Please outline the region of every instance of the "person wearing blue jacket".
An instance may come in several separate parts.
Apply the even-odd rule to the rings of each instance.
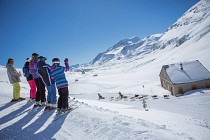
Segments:
[[[64,72],[70,71],[69,70],[69,66],[67,57],[64,61],[65,63],[65,67],[61,66],[60,65],[60,60],[59,58],[55,58],[53,59],[52,60],[53,66],[51,68],[51,72],[53,77],[54,77],[56,84],[56,86],[58,90],[59,96],[57,105],[58,109],[58,111],[64,112],[68,110],[69,106],[68,105],[68,98],[69,94],[68,87],[68,82],[67,80]]]
[[[40,77],[45,85],[47,89],[48,92],[47,97],[47,101],[45,110],[46,109],[55,109],[57,105],[56,106],[57,101],[56,92],[55,81],[51,74],[51,69],[50,65],[45,63],[45,62],[47,59],[46,57],[40,56],[38,58],[38,72],[40,76]]]

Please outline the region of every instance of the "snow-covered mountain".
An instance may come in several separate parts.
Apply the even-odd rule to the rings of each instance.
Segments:
[[[210,46],[210,42],[205,39],[210,37],[210,0],[202,0],[192,7],[186,12],[171,26],[162,34],[157,34],[146,37],[142,39],[135,37],[129,39],[125,39],[120,41],[112,47],[105,52],[99,54],[95,57],[91,63],[94,66],[112,66],[127,62],[134,62],[134,59],[137,60],[141,58],[149,57],[155,53],[160,53],[164,52],[166,55],[169,54],[166,60],[165,64],[188,60],[192,60],[199,59],[203,58],[208,55],[210,50],[206,46]],[[141,63],[147,63],[152,59],[145,59],[145,62]],[[180,58],[180,55],[184,55],[184,57]],[[191,55],[188,55],[190,51]],[[173,59],[178,57],[179,59]],[[174,60],[170,61],[167,60]]]
[[[163,48],[171,46],[174,47],[179,47],[184,43],[194,43],[198,41],[210,32],[210,1],[208,0],[201,0],[200,2],[195,5],[186,12],[171,26],[166,30],[163,35],[158,42],[155,47],[163,49]]]
[[[98,54],[91,63],[92,64],[97,65],[101,65],[105,63],[110,61],[117,60],[127,59],[138,55],[142,55],[148,53],[149,53],[152,51],[151,49],[154,44],[159,40],[162,35],[163,34],[156,34],[144,38],[142,39],[138,39],[140,38],[135,36],[133,37],[128,39],[124,39],[120,41],[112,47],[107,50],[106,52]]]
[[[170,92],[164,89],[160,85],[159,75],[162,65],[192,60],[198,60],[210,71],[209,55],[210,53],[210,34],[209,29],[210,19],[209,15],[210,11],[210,1],[203,0],[194,6],[189,10],[163,34],[152,35],[143,39],[136,37],[123,40],[95,58],[91,65],[75,65],[74,68],[80,67],[80,71],[84,69],[90,70],[84,74],[80,72],[67,72],[66,77],[69,83],[69,93],[70,99],[75,96],[75,100],[69,100],[69,105],[72,109],[71,111],[63,114],[58,113],[54,110],[45,110],[43,106],[37,108],[33,108],[33,102],[26,100],[19,102],[11,102],[13,89],[9,81],[5,67],[0,67],[0,139],[10,139],[21,140],[29,139],[33,140],[42,139],[56,139],[61,140],[65,139],[78,140],[84,139],[87,140],[104,140],[109,139],[113,140],[130,139],[134,140],[145,139],[154,140],[158,139],[165,140],[209,140],[210,132],[210,89],[203,89],[193,90],[179,97],[171,96],[167,99],[162,97]],[[22,76],[20,84],[21,88],[20,95],[23,97],[29,97],[30,88],[26,78]],[[136,94],[145,98],[146,104],[148,111],[145,111],[142,98],[131,98]],[[119,99],[119,91],[129,98]],[[98,92],[106,99],[100,100],[98,99]],[[156,94],[157,98],[151,97]],[[189,23],[182,22],[186,20]],[[21,69],[16,70],[21,71]]]

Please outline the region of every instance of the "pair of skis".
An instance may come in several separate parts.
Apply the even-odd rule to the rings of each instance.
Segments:
[[[73,101],[75,102],[72,104],[71,104],[67,110],[63,112],[58,111],[53,121],[54,122],[58,121],[60,119],[67,114],[78,108],[83,104],[85,103],[83,102],[75,101],[74,100],[75,98],[71,101]]]
[[[33,108],[38,108],[44,106],[45,106],[45,109],[43,110],[53,110],[57,108],[55,107],[53,107],[48,105],[34,104]],[[70,102],[74,100],[76,99],[74,98],[69,101]]]
[[[27,99],[22,97],[21,97],[18,99],[13,99],[9,102],[19,102]]]
[[[79,106],[77,104],[81,103],[77,101],[75,101],[75,98],[74,98],[68,102],[73,102],[73,103],[69,105],[68,109],[64,111],[57,111],[57,115],[60,114],[71,111],[73,108]],[[83,103],[83,102],[82,101],[82,103]]]

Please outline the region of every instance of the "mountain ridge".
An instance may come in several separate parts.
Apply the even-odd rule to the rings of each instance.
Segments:
[[[98,54],[90,63],[90,65],[95,66],[105,65],[105,64],[109,63],[116,64],[121,61],[135,57],[142,57],[146,54],[151,54],[155,51],[160,49],[161,50],[162,50],[167,47],[168,48],[174,48],[178,47],[183,46],[184,43],[192,44],[200,40],[203,36],[207,35],[210,31],[210,1],[208,0],[201,0],[184,13],[182,16],[163,33],[151,35],[146,37],[142,39],[138,39],[140,38],[136,36],[128,39],[124,39],[120,41],[108,49],[104,52]]]

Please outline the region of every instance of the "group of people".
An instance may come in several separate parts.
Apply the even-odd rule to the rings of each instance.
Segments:
[[[64,111],[68,110],[68,98],[69,94],[68,87],[68,82],[67,80],[64,72],[70,71],[69,70],[69,66],[67,57],[64,61],[65,65],[65,67],[61,66],[60,63],[60,59],[58,58],[53,58],[52,61],[52,66],[46,63],[47,58],[36,53],[32,53],[32,59],[28,58],[26,60],[25,64],[23,68],[23,73],[27,80],[30,87],[30,99],[35,102],[34,103],[35,108],[37,106],[46,105],[46,109],[53,109],[57,108],[59,112],[60,111]],[[14,59],[10,58],[9,58],[6,66],[7,70],[8,77],[10,82],[13,86],[13,97],[12,101],[16,101],[24,99],[20,97],[20,86],[19,82],[20,82],[21,73],[16,70],[13,66],[14,62]],[[58,91],[59,97],[57,102],[56,91],[56,86]],[[46,97],[45,90],[46,88],[48,93],[47,96],[47,100]]]

